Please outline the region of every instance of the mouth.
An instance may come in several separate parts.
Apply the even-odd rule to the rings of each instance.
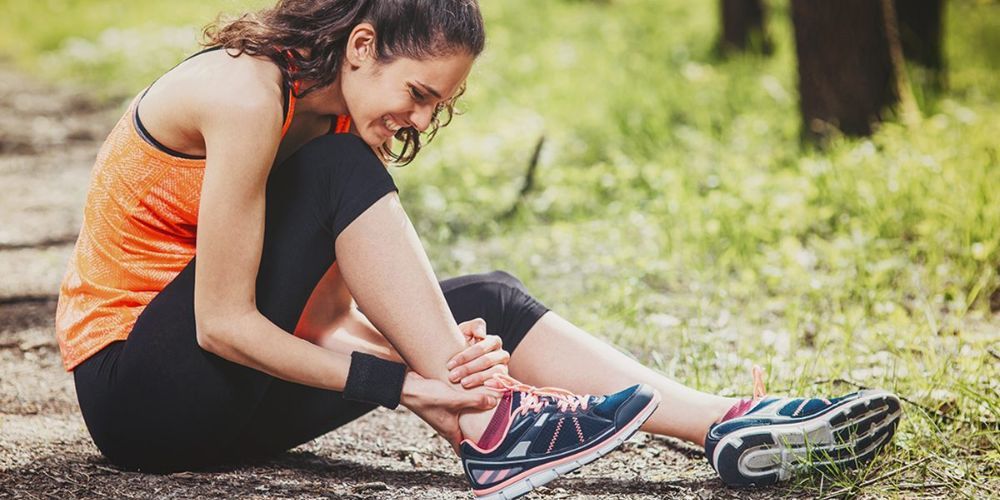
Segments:
[[[384,115],[381,120],[382,125],[388,133],[387,138],[393,136],[403,127],[397,122],[389,115]]]

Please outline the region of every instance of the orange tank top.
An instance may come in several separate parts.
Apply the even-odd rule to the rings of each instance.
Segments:
[[[55,323],[57,337],[65,369],[69,371],[112,342],[126,339],[139,315],[155,296],[180,273],[195,255],[198,211],[205,164],[205,159],[182,157],[168,153],[152,144],[140,135],[135,118],[136,109],[141,98],[141,93],[133,101],[99,150],[92,173],[81,230],[61,285]],[[292,122],[298,85],[288,92],[287,114],[282,129],[282,139]],[[350,127],[349,117],[342,116],[330,130],[345,133]]]

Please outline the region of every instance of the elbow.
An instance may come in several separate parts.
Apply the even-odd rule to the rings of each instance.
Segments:
[[[219,342],[219,334],[212,329],[208,322],[202,321],[196,321],[196,340],[200,348],[211,353],[217,353]]]
[[[227,344],[225,340],[226,333],[222,325],[226,322],[220,320],[218,315],[208,314],[199,314],[196,310],[196,340],[200,348],[206,351],[214,354],[221,355]]]

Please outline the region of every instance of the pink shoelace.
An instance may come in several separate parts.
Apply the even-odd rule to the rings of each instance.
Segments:
[[[491,379],[487,381],[486,385],[501,392],[510,391],[517,391],[522,393],[520,404],[512,413],[526,414],[530,411],[539,412],[552,401],[556,403],[561,411],[574,411],[578,409],[588,409],[590,395],[579,395],[564,389],[553,387],[535,387],[521,382],[505,374],[496,373]]]

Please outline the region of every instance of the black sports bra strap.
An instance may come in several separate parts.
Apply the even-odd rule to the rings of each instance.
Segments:
[[[140,120],[138,111],[139,105],[150,89],[159,79],[158,77],[145,89],[139,97],[136,103],[133,115],[133,120],[139,134],[142,138],[158,149],[170,155],[186,159],[204,159],[204,157],[190,155],[173,150],[167,147],[155,139],[147,130]],[[291,93],[291,88],[287,81],[283,77],[282,82],[283,112],[283,123],[287,122],[290,105]],[[165,74],[174,69],[184,62],[205,53],[223,49],[224,47],[220,45],[206,48],[195,53],[187,57],[163,74]]]

